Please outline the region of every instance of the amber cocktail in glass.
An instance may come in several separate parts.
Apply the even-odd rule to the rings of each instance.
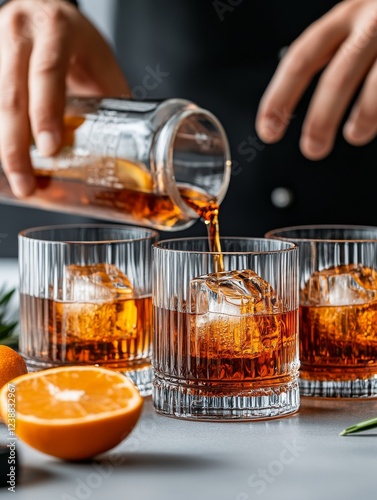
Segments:
[[[297,411],[299,404],[298,382],[298,288],[297,247],[290,243],[271,240],[244,238],[221,238],[221,271],[219,271],[219,253],[209,251],[208,239],[203,238],[164,240],[154,246],[153,296],[154,316],[154,345],[153,364],[155,373],[153,394],[155,407],[159,413],[185,418],[200,419],[247,419],[276,417]]]
[[[29,229],[21,232],[19,237],[20,295],[21,328],[20,339],[20,352],[25,358],[30,371],[63,365],[92,364],[119,370],[131,378],[143,394],[151,393],[152,304],[151,291],[151,247],[157,238],[157,233],[141,228],[103,225],[61,226]]]
[[[281,238],[297,243],[300,251],[300,356],[301,360],[300,381],[301,394],[308,396],[337,397],[365,397],[377,395],[377,228],[359,226],[302,226],[270,231],[268,237]]]

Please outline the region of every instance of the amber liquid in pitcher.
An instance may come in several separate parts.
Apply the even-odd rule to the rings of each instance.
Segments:
[[[143,163],[121,158],[76,155],[73,148],[75,140],[75,130],[86,120],[83,116],[65,116],[62,147],[54,169],[54,158],[49,159],[48,167],[43,167],[44,159],[38,158],[35,162],[34,168],[37,189],[33,195],[27,198],[29,203],[41,209],[50,209],[87,216],[89,206],[91,217],[104,218],[104,209],[106,209],[106,219],[122,220],[122,214],[130,214],[139,225],[154,226],[162,229],[173,227],[180,221],[186,221],[186,216],[168,195],[155,192],[153,176]],[[177,183],[177,188],[181,197],[191,209],[209,225],[213,251],[219,251],[218,220],[218,206],[214,197],[196,187]],[[0,168],[0,192],[8,198],[14,199],[4,174]]]

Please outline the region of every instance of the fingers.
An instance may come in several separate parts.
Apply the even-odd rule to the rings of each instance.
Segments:
[[[275,142],[282,137],[288,125],[295,107],[300,98],[315,74],[326,65],[347,35],[348,26],[338,9],[334,8],[328,14],[312,25],[294,42],[280,64],[260,103],[256,123],[257,133],[264,142]]]
[[[67,80],[68,92],[72,95],[78,96],[82,95],[87,96],[99,96],[126,97],[131,95],[128,84],[120,68],[110,52],[107,58],[99,59],[94,51],[89,51],[83,63],[81,59],[76,59],[70,63],[70,69]]]
[[[329,154],[334,144],[335,136],[341,121],[352,98],[373,61],[373,53],[372,46],[370,51],[365,50],[362,54],[348,49],[353,46],[353,40],[349,39],[340,49],[322,76],[312,99],[303,125],[300,146],[302,153],[308,158],[314,160],[322,159]]]
[[[372,140],[377,135],[377,101],[376,97],[377,81],[377,63],[375,62],[368,74],[360,94],[356,102],[344,127],[343,133],[346,140],[351,144],[358,146],[366,144]]]
[[[88,48],[85,54],[90,56],[86,60],[86,67],[90,78],[94,81],[102,95],[113,96],[130,95],[130,90],[126,80],[109,46],[104,41],[100,35],[96,33],[94,38],[97,43],[97,50],[94,52]],[[107,71],[103,71],[105,67]]]
[[[108,56],[102,58],[91,57],[88,61],[90,65],[88,69],[90,74],[92,76],[96,86],[101,95],[106,96],[121,96],[125,97],[131,95],[130,89],[126,80],[119,66],[116,62],[114,57],[109,50]],[[104,67],[106,67],[106,72],[102,71]]]
[[[343,133],[347,141],[355,145],[366,144],[377,135],[377,100],[376,96],[377,76],[377,63],[375,62],[377,53],[377,6],[375,1],[364,1],[350,0],[338,4],[335,8],[305,31],[293,44],[283,60],[262,99],[258,112],[256,125],[258,133],[265,142],[275,142],[282,137],[291,118],[291,113],[316,72],[328,64],[320,79],[310,104],[303,126],[300,144],[301,152],[310,159],[315,160],[323,158],[331,151],[337,131],[351,101],[364,78],[366,79],[359,97],[344,128]]]
[[[29,80],[29,109],[32,132],[36,142],[37,147],[41,154],[47,156],[55,154],[61,145],[63,117],[65,105],[65,81],[71,49],[69,35],[69,20],[60,9],[50,9],[46,14],[48,21],[40,24],[38,35],[34,37],[33,49],[30,61]]]
[[[28,94],[27,90],[28,70],[28,65],[31,48],[31,42],[22,36],[23,18],[20,14],[12,19],[3,18],[3,23],[6,23],[6,30],[7,36],[3,36],[0,48],[0,147],[0,155],[3,168],[7,176],[12,190],[17,197],[23,197],[30,194],[36,188],[29,155],[30,135],[28,121]],[[0,32],[5,33],[3,24]]]
[[[362,51],[358,50],[357,33],[350,36],[340,48],[322,75],[311,101],[303,126],[300,147],[304,155],[310,159],[315,160],[321,159],[328,155],[332,148],[339,125],[353,96],[374,60],[375,54],[374,44],[365,45]]]
[[[78,39],[74,42],[78,49],[75,53],[75,57],[71,61],[68,77],[68,84],[70,92],[76,95],[80,94],[98,96],[130,96],[130,89],[119,65],[110,47],[96,29],[82,16],[77,20],[81,26],[81,30],[77,29]]]

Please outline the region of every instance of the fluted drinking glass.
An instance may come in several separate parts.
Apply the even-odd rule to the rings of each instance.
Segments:
[[[33,228],[22,231],[19,236],[20,306],[21,321],[20,348],[30,371],[64,365],[97,365],[122,371],[136,384],[143,395],[150,394],[152,377],[151,363],[152,335],[151,260],[151,246],[157,239],[157,232],[141,228],[101,224],[97,225],[63,226]]]
[[[300,381],[301,394],[305,396],[336,397],[370,397],[377,396],[377,228],[364,226],[330,225],[302,226],[272,230],[266,236],[285,240],[296,243],[299,247],[300,261],[300,356],[301,360]]]
[[[274,417],[295,412],[299,408],[298,373],[298,266],[297,248],[294,244],[273,240],[245,238],[221,238],[222,253],[210,253],[206,238],[164,240],[154,245],[153,288],[154,328],[154,352],[153,357],[154,377],[153,400],[158,413],[189,419],[204,419],[243,420]],[[220,258],[223,271],[217,273]]]

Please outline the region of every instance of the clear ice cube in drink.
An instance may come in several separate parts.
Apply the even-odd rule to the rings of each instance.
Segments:
[[[56,321],[61,324],[61,330],[67,335],[84,340],[115,340],[136,335],[137,313],[133,288],[128,277],[113,264],[96,264],[92,265],[70,265],[66,267],[61,300],[56,301]]]
[[[246,356],[259,356],[263,351],[275,349],[282,337],[284,325],[278,316],[283,310],[282,306],[271,285],[260,277],[252,270],[235,271],[214,273],[197,277],[190,282],[190,295],[189,302],[192,321],[191,328],[191,341],[195,344],[193,350],[197,352],[206,350],[215,355]]]
[[[361,304],[365,304],[377,300],[377,272],[373,269],[356,264],[347,264],[322,270],[314,273],[309,279],[301,293],[301,304],[308,306],[343,306]]]

